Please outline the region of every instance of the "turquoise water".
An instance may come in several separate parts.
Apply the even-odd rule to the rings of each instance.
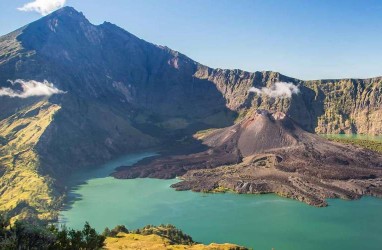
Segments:
[[[137,228],[149,224],[173,224],[192,236],[197,241],[205,243],[216,242],[220,243],[229,242],[252,247],[256,250],[269,250],[273,248],[277,250],[337,250],[382,249],[382,199],[367,197],[354,201],[330,200],[328,208],[317,208],[309,206],[303,203],[271,195],[204,194],[191,192],[178,192],[168,187],[177,180],[138,179],[132,180],[118,180],[107,176],[116,166],[131,164],[140,159],[152,154],[148,153],[127,156],[107,164],[98,170],[79,174],[73,178],[73,182],[87,180],[87,182],[77,186],[70,195],[77,199],[66,210],[61,212],[60,222],[65,223],[72,228],[81,228],[86,220],[100,232],[107,226],[112,227],[118,224],[124,224],[129,228]]]

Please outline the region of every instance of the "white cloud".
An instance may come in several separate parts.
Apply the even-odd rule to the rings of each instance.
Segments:
[[[17,10],[29,12],[30,11],[35,11],[39,13],[44,16],[52,12],[53,11],[58,9],[64,6],[66,2],[66,0],[35,0],[33,1],[25,4]]]
[[[292,83],[281,82],[277,82],[269,88],[268,87],[264,87],[260,89],[255,87],[251,87],[248,91],[256,93],[259,95],[266,95],[273,98],[279,97],[286,98],[291,98],[292,94],[298,94],[300,91],[298,87]]]
[[[13,86],[18,85],[20,86],[22,90],[15,90],[10,88],[4,87],[5,88],[0,88],[0,96],[16,97],[21,98],[25,98],[35,96],[50,96],[56,94],[63,94],[67,92],[62,91],[57,88],[51,83],[45,80],[44,79],[44,82],[33,81],[35,80],[27,81],[19,79],[18,79],[14,81],[9,80],[9,81]]]

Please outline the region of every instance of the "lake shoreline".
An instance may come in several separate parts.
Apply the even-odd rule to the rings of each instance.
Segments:
[[[88,221],[100,231],[107,226],[111,228],[118,224],[123,224],[130,228],[139,228],[148,224],[172,224],[193,236],[196,241],[208,244],[213,242],[221,243],[229,242],[259,249],[269,249],[273,248],[289,250],[310,249],[314,250],[335,248],[354,250],[366,245],[368,249],[374,249],[382,243],[378,233],[382,230],[382,220],[379,212],[382,208],[382,200],[371,197],[365,197],[355,201],[336,200],[328,200],[329,206],[323,209],[313,207],[297,201],[279,197],[274,194],[264,194],[260,195],[228,193],[197,193],[188,191],[178,192],[169,187],[180,180],[174,179],[169,180],[147,179],[119,180],[114,178],[103,172],[96,175],[69,192],[82,197],[75,201],[67,211],[60,211],[59,221],[72,228],[82,227],[84,221]],[[109,170],[117,163],[113,162],[103,168]],[[362,230],[367,227],[373,231],[367,234]],[[333,238],[340,231],[342,236]],[[359,235],[353,240],[344,239],[353,237]],[[313,235],[321,235],[319,240]],[[294,228],[288,228],[292,223]]]

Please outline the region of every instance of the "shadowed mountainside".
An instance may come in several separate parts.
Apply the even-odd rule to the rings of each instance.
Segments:
[[[176,51],[149,43],[110,23],[93,25],[81,13],[70,7],[65,7],[55,12],[0,38],[0,87],[15,88],[8,80],[24,79],[42,82],[46,80],[65,93],[46,97],[32,97],[24,98],[0,96],[1,137],[0,176],[1,210],[14,210],[16,215],[26,211],[33,211],[45,218],[52,217],[45,214],[54,212],[60,201],[59,197],[65,192],[65,180],[75,169],[99,164],[125,153],[154,147],[193,143],[192,134],[202,129],[227,127],[242,119],[248,113],[260,108],[284,112],[304,129],[324,133],[361,133],[376,134],[382,131],[381,98],[382,78],[311,81],[304,81],[284,76],[275,72],[247,72],[239,70],[213,69],[198,63]],[[269,87],[278,81],[290,82],[299,86],[300,94],[287,98],[273,98],[248,92],[250,87]],[[26,184],[31,175],[36,176],[41,187],[34,191]],[[228,155],[222,161],[236,162],[236,155]],[[37,192],[34,197],[45,197],[37,201],[31,200],[30,192]],[[22,143],[25,137],[31,138],[27,148]]]

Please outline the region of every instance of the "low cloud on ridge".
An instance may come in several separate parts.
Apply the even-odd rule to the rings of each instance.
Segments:
[[[67,93],[57,88],[52,84],[47,81],[45,79],[44,82],[40,82],[32,80],[28,81],[18,79],[14,81],[9,80],[9,81],[12,85],[16,85],[19,84],[22,90],[15,90],[10,88],[4,87],[5,88],[0,88],[0,96],[6,96],[14,98],[15,97],[22,98],[26,98],[34,96],[50,96],[56,94],[62,94]]]
[[[252,87],[248,90],[259,95],[266,95],[273,98],[279,97],[286,98],[291,98],[293,93],[294,94],[298,94],[300,91],[298,87],[292,83],[282,82],[276,82],[275,84],[268,88],[269,87],[264,87],[260,89],[255,87]]]
[[[34,11],[39,13],[44,16],[64,6],[66,2],[66,0],[35,0],[33,1],[25,4],[21,7],[18,8],[18,10],[27,12]]]

